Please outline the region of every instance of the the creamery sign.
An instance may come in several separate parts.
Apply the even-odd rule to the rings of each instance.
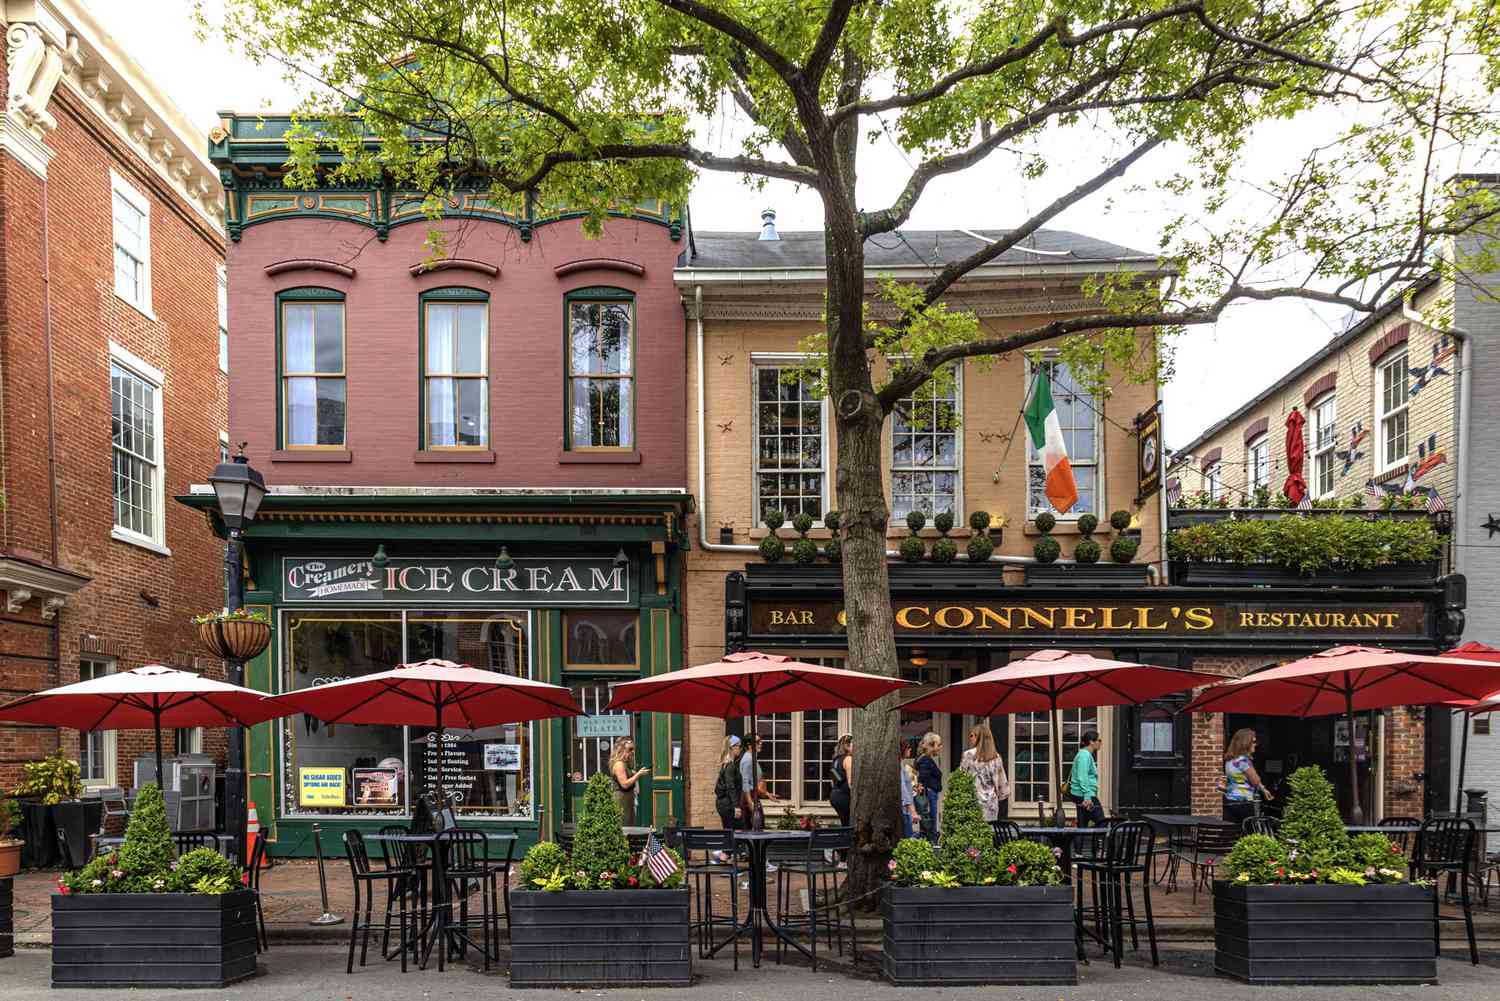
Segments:
[[[1015,638],[1057,636],[1146,638],[1152,636],[1209,637],[1282,635],[1317,636],[1413,637],[1425,633],[1425,606],[1416,602],[1381,604],[1307,604],[1270,601],[1132,601],[1112,602],[945,600],[897,600],[895,618],[897,635]],[[846,632],[845,613],[840,602],[818,599],[778,599],[756,595],[750,600],[749,621],[751,636],[832,636]]]
[[[552,559],[515,558],[504,566],[497,566],[495,559],[435,558],[391,558],[378,566],[369,557],[284,558],[281,585],[283,602],[294,604],[393,603],[401,604],[592,605],[632,605],[632,567],[608,557]]]

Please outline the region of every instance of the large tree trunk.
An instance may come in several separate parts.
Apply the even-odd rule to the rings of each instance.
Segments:
[[[848,668],[893,677],[898,670],[886,557],[887,506],[882,484],[882,428],[885,416],[875,395],[863,340],[864,277],[862,236],[853,215],[829,208],[826,221],[828,292],[828,390],[837,430],[837,505],[842,518],[844,595],[848,640]],[[900,836],[898,715],[889,711],[897,698],[892,695],[855,714],[855,749],[852,782],[852,815],[856,848],[850,859],[849,891],[865,908],[876,905],[872,892],[884,882],[889,856]]]

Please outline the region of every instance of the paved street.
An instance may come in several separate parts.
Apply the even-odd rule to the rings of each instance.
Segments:
[[[502,972],[486,976],[461,966],[443,973],[414,971],[402,976],[394,966],[372,965],[347,977],[342,950],[331,944],[312,947],[279,947],[262,957],[264,973],[252,981],[224,990],[170,991],[172,1001],[251,999],[258,1001],[419,1001],[429,998],[461,999],[556,999],[572,995],[636,1001],[683,1001],[695,998],[735,999],[739,1001],[813,1001],[906,1001],[924,995],[991,1001],[1161,1001],[1165,997],[1222,1001],[1375,1001],[1398,998],[1442,999],[1446,1001],[1492,1001],[1500,978],[1500,951],[1486,951],[1478,968],[1456,958],[1446,958],[1439,965],[1440,985],[1403,987],[1251,987],[1214,977],[1210,949],[1177,947],[1164,952],[1161,970],[1136,961],[1119,970],[1097,960],[1081,969],[1081,984],[1067,988],[967,988],[942,990],[897,988],[874,979],[872,971],[811,971],[805,967],[767,965],[757,972],[746,964],[736,973],[728,961],[694,962],[700,980],[690,989],[579,991],[510,991]],[[11,959],[0,960],[0,996],[9,1001],[55,1001],[59,996],[48,988],[48,952],[23,948]],[[71,990],[66,1001],[114,1000],[129,994],[116,990]]]

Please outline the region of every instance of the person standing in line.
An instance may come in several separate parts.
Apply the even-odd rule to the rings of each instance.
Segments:
[[[943,786],[943,774],[937,758],[942,748],[942,741],[937,733],[929,731],[922,738],[916,765],[917,778],[926,796],[927,805],[925,814],[922,818],[923,835],[935,843],[938,837],[940,813],[939,803]]]
[[[968,734],[969,746],[962,756],[960,769],[974,777],[977,797],[986,821],[992,822],[998,819],[1000,804],[1010,796],[1010,784],[1000,755],[995,744],[993,734],[987,721],[982,721],[973,726]]]
[[[640,779],[650,774],[650,770],[642,767],[631,773],[630,769],[634,764],[635,745],[631,738],[625,737],[616,741],[611,752],[610,761],[610,772],[614,785],[614,794],[621,813],[623,826],[630,827],[635,825],[636,801]]]
[[[1274,798],[1269,789],[1263,785],[1252,761],[1258,743],[1255,731],[1250,728],[1243,728],[1235,732],[1224,755],[1223,812],[1224,819],[1233,822],[1236,828],[1242,828],[1246,819],[1256,814],[1258,806],[1257,793],[1268,801]]]
[[[746,829],[758,831],[766,829],[763,804],[766,800],[779,800],[778,796],[768,791],[763,769],[758,758],[764,744],[759,735],[752,733],[743,738],[743,750],[738,761],[742,784],[742,809],[744,813],[744,824]],[[752,777],[752,758],[754,758],[754,774]]]
[[[830,764],[832,783],[829,795],[829,802],[839,817],[841,826],[846,827],[850,826],[851,816],[851,787],[853,740],[852,734],[844,734],[838,738]]]
[[[915,791],[918,786],[914,770],[909,759],[910,748],[905,741],[901,741],[901,759],[899,765],[901,783],[902,817],[903,835],[908,838],[917,836],[921,829],[921,818],[915,803],[916,798]]]
[[[1102,746],[1102,741],[1096,731],[1090,730],[1083,733],[1082,742],[1073,761],[1069,782],[1069,794],[1077,809],[1078,827],[1097,827],[1106,825],[1106,818],[1099,797],[1099,777],[1097,763],[1097,756]]]

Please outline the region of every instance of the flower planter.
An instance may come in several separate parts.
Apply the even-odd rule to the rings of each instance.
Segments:
[[[271,636],[270,625],[265,622],[246,620],[213,620],[199,623],[197,627],[200,639],[219,659],[245,661],[252,660],[263,652],[269,644]]]
[[[1336,984],[1385,983],[1437,983],[1433,888],[1406,884],[1355,886],[1327,885],[1250,885],[1218,880],[1214,885],[1215,968],[1218,973],[1254,984],[1303,983]]]
[[[1071,887],[1061,885],[1021,887],[982,886],[950,888],[886,886],[882,895],[883,949],[881,969],[891,983],[906,986],[937,986],[991,984],[1077,984],[1077,948]]]
[[[687,986],[692,981],[689,924],[690,896],[686,889],[663,890],[517,891],[511,894],[511,987],[611,986]]]
[[[219,895],[176,893],[146,894],[53,894],[52,899],[52,987],[221,987],[253,975],[256,970],[256,933],[254,895],[247,889]]]
[[[1255,585],[1320,588],[1335,587],[1394,587],[1431,585],[1438,577],[1437,561],[1393,564],[1364,569],[1320,571],[1312,574],[1303,574],[1295,568],[1273,564],[1206,561],[1174,561],[1170,564],[1172,584],[1179,586],[1228,586],[1241,587]]]
[[[8,878],[17,874],[20,870],[21,855],[25,844],[18,840],[12,840],[9,844],[0,839],[0,878]]]
[[[1024,567],[1024,579],[1027,586],[1126,587],[1144,586],[1149,583],[1149,565],[1136,563],[1124,564],[1100,562],[1093,564],[1081,564],[1077,563],[1029,564]]]
[[[0,958],[11,956],[13,952],[13,880],[9,878],[0,878]]]

